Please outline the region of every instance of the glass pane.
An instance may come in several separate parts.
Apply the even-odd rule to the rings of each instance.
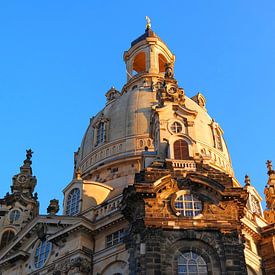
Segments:
[[[185,208],[188,209],[192,209],[193,207],[192,206],[192,202],[185,202]]]
[[[181,257],[180,255],[178,258],[178,274],[199,275],[207,275],[207,266],[205,262],[201,256],[196,253],[195,253],[192,251],[184,253]],[[182,263],[184,262],[185,264]]]
[[[195,265],[189,265],[188,263],[188,271],[191,272],[197,272],[197,266]]]
[[[178,268],[178,272],[186,272],[187,270],[186,266],[182,265],[179,265]]]

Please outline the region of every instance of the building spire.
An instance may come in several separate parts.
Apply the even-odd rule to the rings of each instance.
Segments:
[[[151,28],[151,21],[149,17],[148,16],[144,17],[146,18],[146,23],[147,21],[146,26],[146,30],[152,29]]]
[[[32,158],[33,151],[31,149],[27,149],[29,150],[26,150],[26,158],[23,163],[23,164],[20,168],[20,173],[14,176],[12,180],[13,182],[11,188],[12,193],[18,192],[23,193],[31,197],[37,182],[36,177],[32,175],[32,168],[31,166],[32,162],[31,158]]]
[[[268,179],[267,185],[264,190],[264,192],[266,200],[266,205],[267,209],[264,211],[264,215],[267,221],[271,223],[274,223],[275,221],[275,172],[272,167],[272,163],[269,159],[266,163],[268,171],[269,178]]]

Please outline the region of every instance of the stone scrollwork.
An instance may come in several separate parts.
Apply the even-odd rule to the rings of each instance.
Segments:
[[[176,81],[172,79],[166,79],[162,82],[161,86],[158,82],[157,84],[153,85],[153,90],[157,91],[156,92],[156,98],[158,101],[158,107],[163,107],[165,102],[173,102],[181,104],[185,103],[184,102],[184,90],[181,88],[179,88]]]

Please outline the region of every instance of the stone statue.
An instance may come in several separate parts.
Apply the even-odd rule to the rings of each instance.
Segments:
[[[29,160],[31,160],[33,152],[30,148],[29,150],[26,150],[26,158]]]
[[[146,29],[147,30],[151,29],[151,21],[149,17],[147,15],[146,18],[146,22],[147,20]]]

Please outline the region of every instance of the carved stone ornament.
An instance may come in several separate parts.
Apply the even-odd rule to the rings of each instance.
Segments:
[[[173,79],[174,77],[174,73],[173,64],[171,63],[166,63],[165,66],[165,78],[169,78]]]
[[[82,272],[84,274],[90,274],[90,262],[85,258],[80,256],[75,258],[70,259],[66,259],[60,263],[59,263],[55,266],[55,270],[58,271],[64,272],[69,275],[76,274],[78,274],[78,272]]]
[[[54,200],[50,200],[50,203],[47,209],[47,213],[51,215],[54,215],[58,213],[59,209],[59,201],[56,199],[52,199]]]
[[[42,224],[42,223],[38,225],[36,231],[36,233],[39,239],[43,241],[44,240],[45,240],[47,232],[47,228],[46,224]]]
[[[165,79],[161,85],[158,83],[154,85],[153,86],[153,90],[157,91],[156,92],[156,98],[158,101],[158,107],[163,107],[167,101],[173,102],[181,104],[185,103],[184,102],[184,91],[183,89],[178,87],[177,82],[174,80]]]

